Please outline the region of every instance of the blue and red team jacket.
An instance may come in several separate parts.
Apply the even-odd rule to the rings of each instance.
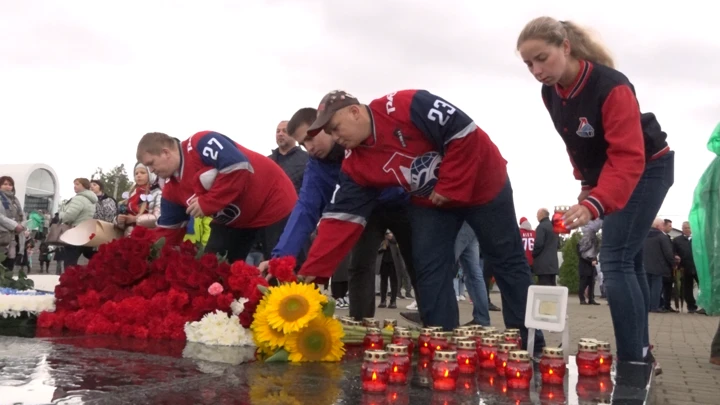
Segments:
[[[188,217],[186,210],[191,200],[196,197],[204,214],[213,218],[212,223],[234,228],[258,228],[273,224],[288,216],[292,210],[297,198],[293,184],[281,168],[268,158],[241,146],[228,137],[217,132],[206,131],[197,133],[185,141],[179,142],[181,161],[179,170],[165,182],[162,193],[161,214],[157,222],[157,231],[167,238],[170,243],[181,243]]]
[[[311,234],[315,230],[323,212],[331,198],[340,174],[343,159],[317,159],[310,156],[303,175],[303,181],[298,199],[279,240],[272,252],[273,257],[293,256],[297,257]],[[400,186],[383,190],[378,201],[382,204],[408,204],[408,195]]]
[[[373,131],[362,145],[347,151],[338,182],[318,228],[318,235],[300,272],[301,275],[327,278],[331,275],[359,238],[370,214],[378,202],[378,197],[382,189],[400,186],[411,195],[411,204],[433,207],[428,198],[433,191],[452,200],[442,207],[448,209],[485,204],[493,200],[507,183],[506,162],[495,145],[484,131],[477,126],[469,116],[445,100],[424,90],[403,90],[372,101],[367,107],[371,115]]]

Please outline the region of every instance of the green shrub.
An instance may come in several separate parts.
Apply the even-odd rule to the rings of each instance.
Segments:
[[[578,276],[578,270],[579,260],[577,250],[577,246],[581,237],[580,232],[575,232],[564,244],[562,249],[563,261],[559,271],[559,284],[567,287],[570,294],[576,294],[578,291],[578,285],[579,281]]]

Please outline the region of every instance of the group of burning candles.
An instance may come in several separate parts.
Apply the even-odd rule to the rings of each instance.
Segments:
[[[418,375],[422,385],[430,385],[434,391],[455,391],[464,378],[472,378],[481,370],[495,370],[499,376],[505,377],[509,389],[528,390],[533,374],[533,364],[527,351],[521,350],[521,338],[519,329],[507,329],[500,334],[496,328],[476,325],[458,327],[452,332],[443,331],[442,327],[424,327],[415,341],[409,328],[398,327],[395,320],[385,319],[383,327],[394,329],[391,342],[385,344],[378,320],[367,318],[361,324],[368,328],[363,341],[364,356],[361,372],[362,387],[365,392],[382,393],[388,389],[388,385],[404,385],[409,384],[412,358],[416,350],[419,354]],[[610,373],[613,358],[609,343],[587,338],[580,340],[576,359],[578,374],[582,377],[593,377]],[[562,348],[545,347],[539,365],[543,385],[563,385],[566,372],[566,365]],[[356,322],[345,318],[344,323]]]

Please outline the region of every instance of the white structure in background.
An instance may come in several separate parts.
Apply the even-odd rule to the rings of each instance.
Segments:
[[[0,176],[11,176],[15,182],[16,196],[21,203],[25,212],[43,209],[47,210],[52,214],[56,212],[60,201],[58,176],[50,166],[43,164],[6,164],[0,166]]]

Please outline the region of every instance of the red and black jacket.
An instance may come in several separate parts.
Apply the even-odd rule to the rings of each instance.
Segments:
[[[619,210],[626,205],[644,171],[646,162],[660,157],[669,151],[665,133],[652,113],[641,113],[633,86],[625,75],[607,66],[581,61],[580,70],[574,84],[565,89],[558,86],[542,86],[542,96],[557,130],[565,142],[574,170],[575,178],[581,181],[582,188],[591,190],[589,197],[580,203],[589,208],[594,219]]]

